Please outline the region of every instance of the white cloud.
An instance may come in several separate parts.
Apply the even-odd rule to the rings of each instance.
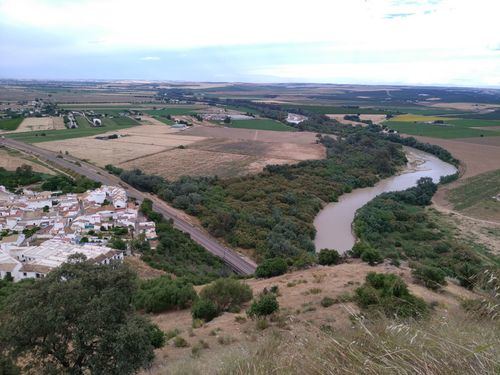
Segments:
[[[140,60],[145,61],[156,61],[160,60],[160,57],[154,56],[148,56],[140,58]]]

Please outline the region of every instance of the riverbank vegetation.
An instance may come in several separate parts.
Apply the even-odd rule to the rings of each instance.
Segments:
[[[445,276],[456,278],[460,281],[461,285],[470,288],[474,286],[477,275],[488,268],[500,266],[500,259],[489,253],[485,252],[480,253],[465,241],[457,241],[452,230],[437,213],[427,208],[437,187],[430,179],[424,178],[419,181],[417,186],[401,192],[386,193],[379,196],[357,211],[354,223],[355,232],[360,241],[360,246],[364,245],[372,248],[381,253],[384,258],[389,258],[397,262],[407,259],[414,270],[414,277],[427,287],[436,289],[445,284]]]
[[[294,165],[268,165],[261,174],[223,180],[216,178],[194,178],[186,177],[174,182],[165,181],[162,177],[146,175],[138,170],[120,172],[120,176],[124,181],[141,190],[152,192],[176,207],[199,217],[204,227],[215,237],[222,237],[232,246],[251,250],[257,260],[279,257],[285,258],[292,262],[302,259],[305,253],[313,253],[315,230],[313,226],[313,220],[323,204],[337,200],[340,195],[358,188],[371,186],[382,178],[392,175],[407,161],[400,147],[369,132],[348,135],[343,140],[319,136],[317,141],[324,145],[327,151],[327,158],[323,160],[304,161]],[[107,167],[111,172],[118,173],[117,168]]]

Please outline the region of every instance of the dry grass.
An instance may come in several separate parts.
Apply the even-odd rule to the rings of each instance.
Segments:
[[[13,133],[25,132],[50,130],[65,129],[64,121],[62,117],[30,117],[25,119],[24,119],[17,129]]]
[[[4,148],[0,148],[0,167],[4,168],[8,170],[14,170],[24,164],[31,166],[35,172],[50,174],[54,174],[54,171],[40,164],[30,157],[26,155],[16,151],[8,150]]]

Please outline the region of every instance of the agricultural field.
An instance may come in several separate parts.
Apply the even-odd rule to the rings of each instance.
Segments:
[[[124,129],[106,134],[120,134],[121,138],[106,140],[99,140],[94,137],[87,137],[75,139],[64,139],[48,142],[41,143],[37,146],[57,152],[62,151],[82,159],[86,159],[100,166],[104,166],[107,164],[118,164],[144,157],[148,155],[155,154],[181,146],[184,146],[203,139],[202,137],[184,136],[180,132],[173,130],[163,125],[143,125],[124,130]]]
[[[0,168],[3,168],[7,170],[12,171],[19,167],[23,165],[28,165],[32,167],[33,171],[46,174],[55,174],[55,172],[36,159],[32,157],[15,150],[8,149],[0,146]]]
[[[455,187],[448,192],[448,199],[453,205],[454,209],[464,213],[466,215],[478,218],[492,220],[500,222],[500,201],[492,198],[500,194],[500,169],[485,173],[463,180]]]
[[[24,120],[21,118],[16,118],[12,119],[0,119],[0,131],[13,131],[17,129],[22,122]]]
[[[35,131],[41,131],[52,130],[65,129],[64,121],[62,117],[29,117],[25,118],[14,132],[17,133]]]
[[[389,121],[385,121],[384,125],[401,133],[405,134],[447,139],[458,138],[479,137],[500,136],[500,132],[497,127],[500,126],[500,121],[490,120],[484,120],[464,119],[457,117],[426,116],[415,114],[407,114],[397,116]],[[444,123],[433,123],[440,121]]]
[[[132,127],[138,124],[138,122],[132,119],[121,121],[115,121],[115,119],[104,119],[103,123],[104,127],[90,127],[87,121],[83,118],[77,117],[77,121],[80,127],[75,129],[71,129],[49,130],[41,132],[39,131],[35,131],[20,133],[10,133],[5,135],[6,137],[29,143],[34,143],[54,141],[70,139],[83,137],[92,136],[112,131],[116,131]]]
[[[295,131],[295,129],[280,122],[274,120],[268,119],[256,119],[252,120],[232,120],[230,124],[226,125],[231,128],[248,129],[264,130],[277,131]]]

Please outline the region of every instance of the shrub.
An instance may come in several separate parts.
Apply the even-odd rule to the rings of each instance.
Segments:
[[[276,297],[273,293],[266,293],[261,295],[258,299],[254,301],[247,312],[248,316],[253,317],[251,318],[257,317],[257,318],[261,317],[265,317],[279,310],[279,304]]]
[[[140,282],[139,288],[134,297],[134,306],[138,309],[143,309],[147,312],[151,312],[155,313],[175,309],[181,309],[189,307],[196,298],[196,293],[192,286],[181,279],[172,280],[169,276],[162,276],[157,278]]]
[[[335,303],[335,300],[329,297],[324,297],[321,301],[320,303],[322,307],[326,307],[324,308],[331,306]]]
[[[376,250],[372,248],[371,248],[364,250],[362,254],[361,255],[361,259],[365,262],[366,262],[371,266],[373,266],[383,261],[383,258],[380,253]]]
[[[193,319],[201,319],[207,322],[212,320],[220,314],[215,303],[210,300],[202,298],[196,301],[193,305],[191,310]]]
[[[270,278],[268,277],[278,276],[286,273],[288,269],[288,266],[286,262],[283,258],[270,258],[272,259],[267,259],[262,262],[256,269],[255,274],[257,277]]]
[[[341,261],[341,257],[337,250],[322,249],[319,253],[318,258],[318,263],[321,265],[326,265],[339,264]]]
[[[265,319],[258,319],[256,322],[256,328],[259,330],[264,330],[269,327],[269,324],[267,320]]]
[[[174,346],[179,348],[184,347],[188,347],[189,345],[187,341],[182,337],[180,336],[176,336],[173,343]]]
[[[218,312],[221,312],[230,310],[235,311],[240,309],[242,304],[251,300],[253,295],[251,288],[238,280],[229,278],[221,278],[206,286],[200,293],[200,298],[214,302]]]
[[[387,317],[412,318],[418,318],[428,315],[428,305],[421,299],[411,294],[403,280],[399,276],[392,274],[383,274],[371,272],[366,277],[366,281],[364,285],[356,289],[356,301],[361,308],[371,312],[375,311],[384,313]]]
[[[416,281],[420,283],[426,287],[432,290],[439,290],[443,286],[447,284],[445,279],[446,275],[440,268],[424,265],[415,268],[412,273]]]
[[[149,328],[149,334],[151,342],[151,343],[155,349],[160,348],[164,346],[166,339],[165,333],[157,326],[153,324],[151,324]]]

